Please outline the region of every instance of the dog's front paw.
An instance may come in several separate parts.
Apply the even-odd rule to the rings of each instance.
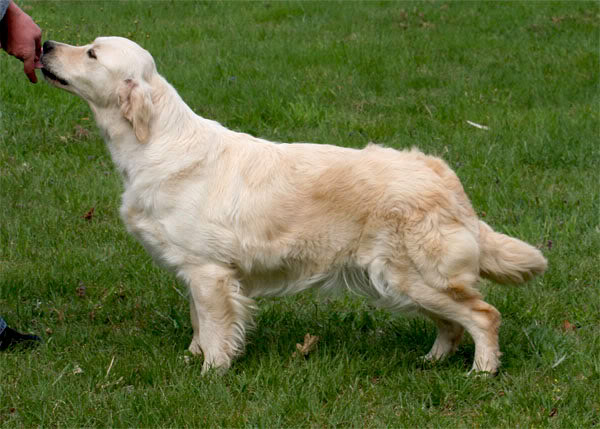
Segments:
[[[188,349],[193,355],[197,356],[201,356],[203,353],[201,348],[199,344],[196,340],[192,340],[192,341]]]
[[[434,363],[444,359],[445,356],[437,356],[434,354],[430,352],[428,354],[420,356],[419,359],[420,361],[425,362]]]
[[[498,374],[498,370],[493,371],[495,372],[485,371],[481,371],[474,368],[473,368],[467,372],[465,376],[472,377],[480,378],[484,379],[496,377]]]
[[[203,365],[201,373],[203,374],[201,375],[208,375],[206,374],[213,373],[219,375],[223,375],[228,370],[229,366],[215,366],[205,361]]]
[[[220,375],[225,373],[230,366],[231,362],[230,358],[224,357],[220,358],[214,357],[212,359],[208,359],[205,355],[205,358],[202,369],[202,375],[212,372],[216,373]]]

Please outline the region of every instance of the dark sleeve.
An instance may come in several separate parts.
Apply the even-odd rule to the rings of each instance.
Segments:
[[[7,9],[10,2],[10,0],[0,0],[0,21],[2,20],[5,14]]]
[[[0,335],[4,331],[7,326],[6,322],[0,316]]]

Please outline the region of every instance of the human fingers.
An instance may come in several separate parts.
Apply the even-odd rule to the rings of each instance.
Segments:
[[[37,83],[37,77],[35,73],[34,60],[35,59],[30,56],[26,58],[25,58],[23,62],[24,62],[24,71],[27,76],[32,83]]]
[[[41,31],[35,36],[34,41],[35,39],[35,61],[37,62],[40,60],[42,52],[41,43]]]

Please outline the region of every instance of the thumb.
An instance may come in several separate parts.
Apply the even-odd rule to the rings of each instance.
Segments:
[[[36,35],[35,40],[35,58],[36,62],[39,61],[40,58],[42,54],[41,39],[41,31],[40,29],[39,34]]]
[[[34,60],[32,57],[27,57],[29,58],[24,59],[24,71],[27,76],[32,83],[37,83],[37,78],[35,73]]]

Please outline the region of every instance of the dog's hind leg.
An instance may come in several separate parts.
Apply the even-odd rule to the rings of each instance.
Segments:
[[[455,322],[445,319],[439,317],[434,313],[429,312],[425,310],[421,310],[421,312],[430,318],[437,325],[437,336],[431,349],[423,358],[429,361],[435,361],[443,359],[456,351],[463,337],[464,329],[461,325]]]
[[[413,275],[411,281],[403,291],[407,295],[428,315],[433,315],[433,319],[438,327],[438,337],[432,349],[427,356],[434,358],[448,354],[454,347],[453,340],[459,338],[457,324],[467,330],[475,342],[475,355],[473,371],[495,373],[499,365],[498,331],[500,323],[500,314],[494,307],[484,302],[476,287],[479,277],[479,257],[480,251],[477,239],[469,225],[459,223],[433,212],[429,214],[421,221],[414,224],[405,238],[407,252],[413,264]]]
[[[217,265],[200,266],[182,270],[182,274],[188,285],[190,293],[190,311],[194,334],[189,349],[193,354],[204,354],[203,373],[212,368],[219,369],[227,369],[231,364],[232,359],[243,350],[246,327],[250,320],[253,301],[243,295],[239,284],[232,271]]]
[[[418,308],[421,313],[431,318],[437,326],[438,334],[433,346],[424,359],[435,360],[443,358],[455,350],[463,336],[463,328],[471,335],[475,343],[475,356],[473,366],[473,371],[495,373],[499,365],[500,354],[498,340],[498,331],[500,324],[500,313],[492,306],[482,300],[481,296],[471,284],[451,284],[449,288],[443,289],[429,285],[416,268],[405,265],[401,267],[394,267],[393,263],[388,263],[383,277],[388,285],[388,291],[396,291],[399,298],[395,299],[389,292],[387,300],[401,302],[401,295],[407,298]],[[476,277],[468,275],[463,276],[457,275],[452,278],[465,280],[473,278],[473,284]]]
[[[431,361],[441,360],[456,350],[462,339],[464,331],[463,326],[456,322],[440,316],[436,312],[428,311],[408,293],[414,284],[421,284],[423,288],[427,288],[422,277],[403,252],[396,252],[394,263],[390,263],[389,260],[375,258],[368,266],[369,277],[374,291],[372,298],[375,305],[396,312],[415,310],[431,319],[436,325],[438,329],[438,334],[433,346],[427,355],[422,358]],[[413,288],[413,295],[419,295]]]
[[[451,290],[445,291],[430,287],[424,281],[414,283],[406,292],[411,299],[421,307],[423,313],[431,317],[438,327],[438,335],[431,350],[425,358],[436,359],[443,357],[455,349],[462,334],[461,326],[468,331],[475,343],[475,355],[472,371],[496,373],[500,362],[499,358],[501,354],[499,350],[498,333],[501,319],[500,314],[494,307],[483,301],[479,295],[475,293],[469,296],[462,295],[456,296]]]

